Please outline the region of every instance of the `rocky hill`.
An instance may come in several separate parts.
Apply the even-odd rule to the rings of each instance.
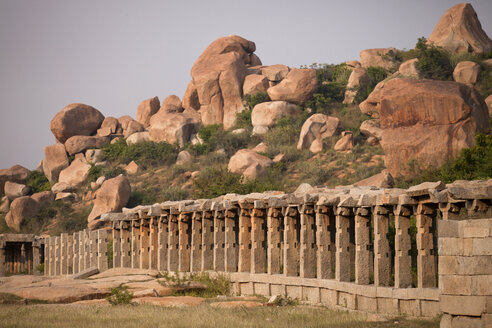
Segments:
[[[92,229],[98,228],[100,214],[144,204],[189,198],[211,198],[224,194],[271,190],[292,191],[303,183],[332,186],[352,184],[383,187],[404,186],[424,180],[492,179],[492,136],[490,132],[490,118],[492,110],[492,42],[482,29],[472,5],[464,3],[452,7],[445,13],[428,39],[420,38],[414,49],[404,51],[392,48],[362,50],[359,59],[339,64],[314,64],[308,67],[295,68],[280,64],[264,65],[256,54],[256,44],[239,36],[221,37],[209,45],[191,68],[191,80],[182,98],[172,94],[161,102],[157,97],[141,101],[134,116],[106,117],[97,109],[85,104],[69,104],[53,118],[50,128],[57,142],[44,148],[44,157],[34,172],[17,165],[0,171],[0,233],[8,231],[46,233],[78,230],[88,225]]]

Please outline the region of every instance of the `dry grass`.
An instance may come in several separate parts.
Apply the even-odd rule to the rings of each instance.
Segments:
[[[382,322],[368,322],[364,315],[340,311],[334,311],[319,307],[307,307],[303,306],[289,307],[272,307],[224,309],[214,308],[207,304],[196,307],[188,308],[165,308],[154,306],[83,306],[61,305],[40,305],[26,306],[4,305],[0,306],[0,327],[48,327],[52,328],[61,327],[82,328],[101,327],[108,328],[115,327],[119,328],[132,327],[283,327],[400,327],[404,328],[423,327],[439,327],[439,320],[428,321],[393,320]]]

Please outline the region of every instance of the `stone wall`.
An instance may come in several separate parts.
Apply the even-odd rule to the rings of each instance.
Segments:
[[[439,221],[439,274],[440,306],[443,316],[441,323],[441,328],[456,327],[492,327],[492,219],[478,219],[474,220],[452,221]]]

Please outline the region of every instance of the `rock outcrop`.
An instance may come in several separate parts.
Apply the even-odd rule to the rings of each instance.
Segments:
[[[464,53],[462,52],[486,53],[492,51],[492,41],[483,30],[476,13],[471,4],[467,3],[462,3],[454,6],[446,11],[427,40],[452,52]]]
[[[126,140],[127,145],[130,145],[146,141],[150,141],[150,135],[149,131],[144,131],[142,132],[138,132],[133,134],[129,136]]]
[[[381,67],[387,70],[392,70],[396,68],[399,62],[396,59],[397,50],[394,48],[376,48],[374,49],[368,49],[360,51],[360,63],[363,68],[367,68],[372,66],[377,67]]]
[[[380,124],[379,120],[373,119],[371,120],[367,120],[363,122],[362,123],[359,129],[361,133],[367,137],[373,137],[377,139],[378,141],[381,140],[382,136],[382,129],[380,128]]]
[[[480,65],[474,62],[470,61],[462,61],[457,64],[453,72],[453,77],[454,81],[461,83],[470,84],[476,84],[480,75],[481,69]]]
[[[23,184],[19,184],[14,182],[6,181],[4,188],[5,194],[11,202],[12,201],[18,197],[27,196],[30,191],[30,187],[27,186]]]
[[[59,176],[60,172],[64,169],[68,167],[69,163],[67,154],[65,148],[63,144],[57,143],[58,144],[51,145],[44,147],[44,152],[45,156],[43,160],[43,170],[45,175],[51,184],[57,183]]]
[[[253,128],[253,132],[256,134],[262,134],[267,132],[269,127],[270,128],[275,125],[276,122],[283,117],[288,116],[294,116],[298,111],[297,106],[293,104],[283,101],[274,101],[270,102],[266,102],[258,104],[253,108],[252,112],[251,117]]]
[[[233,173],[241,174],[243,178],[250,179],[254,179],[265,174],[265,169],[273,164],[273,161],[269,159],[269,158],[259,154],[255,151],[250,149],[241,149],[236,152],[230,159],[228,166],[228,170]]]
[[[418,61],[418,58],[414,58],[406,61],[401,64],[398,70],[398,73],[402,75],[404,77],[416,78],[420,78],[420,73],[417,68],[416,65]]]
[[[19,183],[24,183],[27,178],[30,172],[31,171],[25,168],[20,165],[15,165],[8,169],[1,169],[0,172],[0,195],[5,193],[4,192],[4,186],[7,180],[8,181]]]
[[[343,103],[347,103],[349,104],[353,103],[356,96],[359,90],[365,88],[373,81],[365,69],[361,67],[357,67],[352,70],[346,88],[345,97]]]
[[[243,94],[246,95],[248,94],[251,95],[258,93],[266,93],[266,92],[269,87],[269,85],[267,77],[262,75],[256,74],[252,74],[247,76],[246,76],[243,87]]]
[[[394,180],[390,173],[386,170],[383,170],[382,172],[372,176],[363,180],[361,180],[354,184],[354,186],[358,187],[359,186],[369,186],[381,188],[392,188],[394,185]]]
[[[10,228],[17,232],[20,232],[20,229],[23,222],[28,218],[34,217],[38,213],[40,209],[40,205],[34,200],[29,196],[24,196],[14,199],[10,205],[10,211],[6,214],[5,220],[9,228]]]
[[[54,117],[51,122],[50,128],[55,137],[59,142],[64,143],[69,138],[73,136],[89,136],[95,134],[100,127],[105,117],[96,109],[90,106],[83,104],[75,103],[67,106]]]
[[[288,74],[290,70],[288,66],[280,64],[275,64],[277,65],[266,66],[261,68],[261,74],[265,76],[270,82],[279,82],[283,80]]]
[[[309,149],[314,153],[320,152],[323,148],[322,147],[322,140],[335,134],[338,128],[339,124],[339,119],[337,118],[328,116],[324,114],[319,113],[311,116],[305,121],[301,129],[299,140],[297,146],[297,150]],[[316,142],[314,148],[313,146],[313,142]]]
[[[181,101],[178,96],[174,95],[169,95],[171,96],[166,97],[163,102],[161,107],[160,107],[159,111],[176,112],[182,112],[183,110],[183,106]]]
[[[139,105],[137,109],[137,118],[136,120],[145,127],[148,127],[150,124],[150,120],[151,116],[158,112],[160,107],[160,102],[158,97],[154,97],[149,99],[142,101]]]
[[[334,150],[337,151],[344,151],[349,150],[353,148],[353,133],[350,131],[343,131],[341,134],[341,138],[338,140],[334,146]]]
[[[119,175],[118,177],[104,181],[100,189],[96,193],[96,197],[94,202],[94,206],[88,217],[88,225],[89,229],[94,230],[103,224],[97,219],[104,213],[115,212],[120,212],[127,203],[130,197],[131,191],[131,187],[127,177],[123,175]]]
[[[272,101],[285,101],[301,105],[311,98],[314,93],[317,89],[317,84],[316,71],[313,69],[296,69],[292,68],[288,73],[286,77],[278,84],[269,88],[267,91],[268,95]]]
[[[472,88],[466,85],[454,82],[410,79],[392,79],[375,89],[361,106],[367,113],[379,115],[382,132],[381,143],[385,153],[385,163],[390,175],[397,176],[411,173],[406,171],[409,161],[415,161],[421,169],[436,168],[440,166],[447,160],[456,156],[461,149],[473,146],[475,133],[486,131],[489,127],[489,116],[485,103],[479,94]]]
[[[181,146],[190,141],[192,135],[196,133],[201,123],[200,120],[200,116],[194,109],[189,108],[181,113],[170,112],[161,110],[151,118],[150,125],[150,140],[156,142],[160,142],[164,141],[172,144],[176,142]]]
[[[95,136],[73,136],[66,140],[65,144],[65,148],[69,155],[72,155],[83,152],[89,149],[100,148],[107,143],[109,143],[109,138],[105,137]]]
[[[87,162],[83,156],[77,156],[68,167],[61,171],[59,177],[59,181],[73,186],[78,187],[85,183],[87,179],[91,165],[87,163]]]

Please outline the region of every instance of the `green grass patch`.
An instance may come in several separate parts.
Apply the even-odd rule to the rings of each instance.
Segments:
[[[30,187],[31,191],[32,194],[45,191],[49,191],[51,190],[51,186],[49,182],[44,173],[36,171],[31,171],[28,176],[25,184]]]
[[[187,273],[181,274],[177,272],[172,275],[165,271],[160,273],[165,281],[160,283],[170,287],[174,290],[173,295],[179,295],[192,296],[208,298],[214,298],[220,295],[230,295],[231,289],[231,282],[229,278],[226,274],[221,274],[211,275],[207,272],[191,273]],[[192,286],[192,283],[197,283],[206,287],[205,289],[187,289],[187,287]]]

